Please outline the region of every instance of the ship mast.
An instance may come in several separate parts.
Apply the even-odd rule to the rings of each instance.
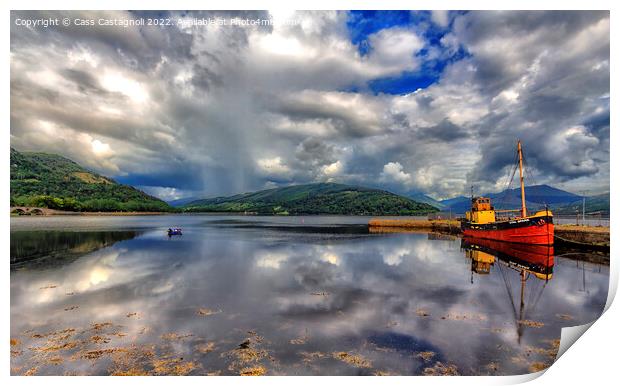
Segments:
[[[526,217],[527,213],[525,201],[525,189],[524,185],[523,166],[523,161],[521,141],[519,140],[518,139],[518,144],[519,168],[520,177],[521,197],[521,202],[522,206],[521,209],[522,217]]]
[[[520,303],[519,320],[517,321],[517,325],[518,343],[521,344],[521,338],[523,334],[523,326],[524,326],[522,322],[524,318],[524,310],[525,304],[524,300],[525,288],[525,284],[527,279],[526,272],[523,268],[520,273],[521,283],[520,299]]]

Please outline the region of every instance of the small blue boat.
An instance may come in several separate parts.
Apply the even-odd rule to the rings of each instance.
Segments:
[[[169,228],[167,232],[168,234],[168,236],[178,235],[182,235],[182,231],[181,228]]]

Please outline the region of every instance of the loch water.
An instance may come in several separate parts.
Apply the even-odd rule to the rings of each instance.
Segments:
[[[366,217],[328,216],[288,217],[169,215],[163,216],[66,216],[11,218],[10,294],[11,374],[54,375],[167,374],[194,375],[509,375],[539,371],[553,364],[562,328],[591,322],[601,315],[607,298],[610,256],[554,250],[542,271],[519,252],[495,251],[487,245],[479,247],[454,236],[425,233],[369,233]],[[170,227],[182,227],[183,235],[169,237],[165,231]]]

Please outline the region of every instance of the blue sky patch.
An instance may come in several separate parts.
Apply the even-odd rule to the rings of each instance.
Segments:
[[[370,49],[368,42],[369,36],[383,29],[402,27],[410,29],[424,39],[426,45],[416,56],[415,60],[420,61],[420,66],[417,70],[403,73],[399,76],[371,80],[367,86],[373,93],[398,94],[402,95],[426,88],[438,81],[445,67],[449,64],[467,57],[467,53],[461,48],[451,56],[445,55],[445,48],[441,44],[442,37],[450,31],[450,24],[445,28],[431,21],[431,11],[350,11],[347,23],[352,44],[356,44],[361,55],[367,55]],[[430,49],[439,50],[444,54],[435,59],[428,59]],[[353,87],[348,91],[357,91],[360,87]]]

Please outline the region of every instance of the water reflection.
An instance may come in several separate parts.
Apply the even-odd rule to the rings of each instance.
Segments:
[[[489,245],[470,250],[460,239],[416,234],[365,235],[360,233],[335,235],[256,227],[239,228],[204,222],[200,225],[184,226],[182,237],[167,239],[165,224],[132,238],[82,256],[65,265],[44,270],[11,271],[11,302],[12,374],[60,374],[376,374],[520,374],[550,365],[555,353],[561,327],[589,322],[600,316],[607,296],[608,266],[555,257],[546,272],[528,266],[522,250],[517,255],[521,260],[504,258],[506,253],[491,254]],[[524,311],[519,317],[521,279],[520,268],[531,272],[523,293]],[[587,291],[583,291],[582,276],[586,275]],[[546,281],[536,278],[542,272],[548,276]],[[480,273],[471,280],[473,266]],[[506,293],[510,286],[514,304]]]
[[[112,231],[90,232],[50,231],[13,231],[10,235],[10,245],[11,269],[18,269],[26,265],[30,268],[36,267],[41,268],[56,265],[66,264],[86,254],[111,245],[119,241],[130,239],[135,237],[140,233],[136,231]]]
[[[537,292],[532,292],[529,297],[533,304],[527,304],[530,308],[535,308],[548,282],[553,277],[554,251],[554,246],[517,244],[491,240],[471,238],[462,238],[461,246],[465,251],[467,257],[471,259],[471,282],[473,283],[475,273],[479,275],[488,275],[497,260],[499,270],[505,285],[507,295],[513,307],[518,340],[520,344],[525,326],[539,327],[539,322],[531,321],[526,319],[526,283],[529,279],[545,281],[543,285],[537,287]],[[517,272],[520,278],[520,286],[518,290],[519,297],[516,299],[511,288],[511,284],[504,267]]]
[[[549,281],[552,277],[554,262],[554,246],[538,245],[517,244],[491,240],[471,238],[467,237],[462,239],[461,246],[465,251],[467,257],[472,260],[472,273],[475,272],[479,274],[488,274],[496,259],[497,258],[507,266],[517,271],[523,276],[533,274],[536,278]]]

